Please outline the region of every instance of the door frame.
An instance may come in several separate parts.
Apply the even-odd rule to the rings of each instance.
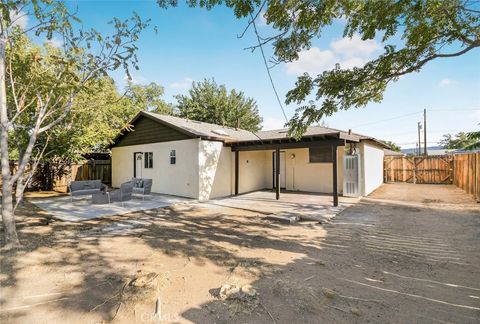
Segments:
[[[273,189],[276,188],[275,179],[276,179],[275,174],[275,151],[273,151],[272,154],[272,187]],[[280,153],[280,157],[282,156],[282,152],[284,157],[284,162],[283,164],[284,168],[283,177],[285,181],[285,185],[284,187],[280,187],[280,189],[286,189],[287,178],[286,177],[286,152],[285,150],[281,150]],[[280,184],[281,186],[281,182],[280,180]]]
[[[143,164],[143,160],[144,156],[143,158],[144,153],[142,152],[134,152],[133,155],[133,176],[135,179],[137,175],[136,174],[137,159],[137,155],[140,154],[142,155],[142,162]]]

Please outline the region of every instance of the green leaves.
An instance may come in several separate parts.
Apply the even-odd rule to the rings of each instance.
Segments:
[[[130,68],[138,69],[135,44],[142,30],[148,27],[150,21],[143,21],[136,13],[129,19],[113,19],[114,32],[110,35],[103,35],[94,29],[86,30],[78,24],[80,20],[67,10],[63,2],[45,0],[29,2],[21,0],[2,1],[2,26],[0,35],[8,44],[6,57],[7,77],[7,107],[8,121],[14,131],[9,134],[10,148],[21,156],[25,153],[27,163],[30,157],[29,152],[40,159],[44,153],[44,159],[61,156],[65,160],[77,159],[80,153],[92,150],[103,150],[116,133],[122,129],[135,114],[142,109],[146,109],[145,102],[139,102],[140,95],[133,97],[120,95],[113,81],[105,76],[112,70],[123,68],[128,76]],[[24,29],[13,25],[10,15],[19,12],[34,16],[34,23]],[[29,32],[52,41],[54,37],[62,41],[61,46],[55,47],[49,44],[42,46],[36,45],[25,35]],[[152,92],[147,88],[148,99],[152,105],[161,105],[158,97],[163,91]]]
[[[467,145],[465,147],[466,150],[479,150],[480,148],[480,131],[475,131],[477,132],[471,132],[467,134],[468,141],[471,143]]]
[[[390,150],[397,152],[401,152],[401,148],[395,143],[391,141],[384,141],[384,144],[387,145]]]
[[[469,0],[342,0],[328,0],[316,1],[294,0],[285,1],[271,0],[228,0],[224,2],[217,0],[190,0],[188,4],[208,8],[223,3],[232,9],[237,18],[253,15],[260,11],[264,14],[269,25],[273,27],[273,35],[262,36],[262,40],[266,43],[271,42],[274,50],[272,61],[278,63],[296,60],[300,51],[310,48],[313,40],[322,36],[323,30],[332,24],[335,19],[342,19],[344,23],[343,37],[359,35],[362,40],[381,39],[385,49],[384,53],[373,59],[364,66],[350,69],[336,68],[318,75],[303,74],[298,78],[295,88],[288,92],[285,103],[297,104],[299,108],[290,123],[292,133],[300,134],[307,124],[317,122],[324,116],[328,116],[341,109],[362,108],[370,102],[380,102],[389,83],[397,81],[400,76],[419,71],[430,61],[442,58],[450,58],[462,55],[480,46],[480,9],[477,1]],[[161,7],[177,5],[177,1],[157,0]],[[315,101],[308,101],[313,97]]]
[[[224,85],[219,85],[212,79],[206,79],[202,82],[193,83],[188,95],[176,95],[178,103],[177,107],[179,116],[185,118],[236,128],[240,128],[252,131],[258,131],[261,127],[262,120],[258,113],[258,108],[254,99],[245,97],[244,92],[239,92],[233,89],[229,93]]]
[[[164,94],[164,88],[160,86],[153,82],[147,85],[137,85],[130,82],[127,87],[125,94],[125,96],[138,111],[142,110],[146,110],[157,113],[162,114],[168,115],[173,114],[173,105],[170,104],[164,101],[162,98]]]
[[[454,135],[452,134],[447,134],[443,135],[443,139],[440,141],[440,145],[446,149],[465,149],[469,150],[473,149],[480,148],[480,132],[472,132],[468,133],[464,132],[460,132]]]

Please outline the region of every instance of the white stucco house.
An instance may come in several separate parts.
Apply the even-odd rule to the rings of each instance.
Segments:
[[[275,189],[277,200],[281,190],[327,193],[333,194],[334,205],[338,203],[338,194],[361,196],[369,194],[383,182],[383,160],[385,144],[371,137],[319,126],[309,127],[300,141],[288,137],[287,129],[254,132],[147,112],[140,112],[131,122],[132,127],[129,131],[125,130],[115,138],[111,147],[112,155],[112,184],[115,188],[134,177],[153,178],[152,192],[193,198],[203,201],[211,199],[265,189]]]

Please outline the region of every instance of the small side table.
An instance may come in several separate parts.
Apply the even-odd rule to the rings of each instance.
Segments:
[[[107,192],[100,191],[100,192],[92,194],[91,203],[94,204],[110,204],[110,194],[111,193]]]

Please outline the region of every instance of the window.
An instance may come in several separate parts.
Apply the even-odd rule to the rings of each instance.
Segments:
[[[144,168],[153,168],[153,152],[144,152]]]
[[[329,163],[333,162],[332,155],[332,149],[330,148],[309,148],[309,162],[312,163]]]
[[[176,150],[171,150],[170,153],[170,164],[176,164]]]

